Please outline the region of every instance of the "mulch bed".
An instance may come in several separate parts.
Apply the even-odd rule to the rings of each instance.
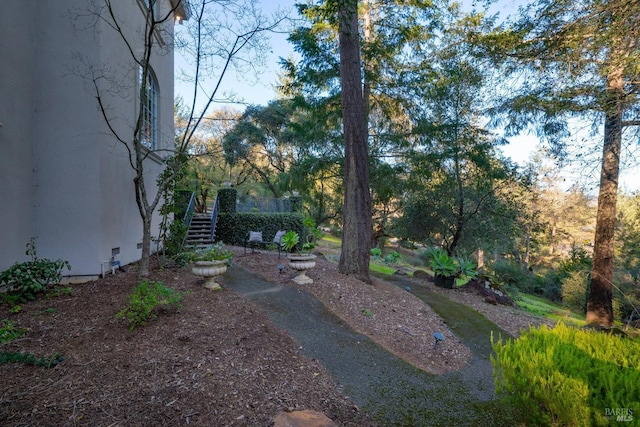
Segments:
[[[129,267],[128,271],[85,284],[71,285],[71,293],[37,300],[23,305],[19,313],[10,313],[7,305],[0,306],[0,319],[8,319],[16,328],[28,328],[26,335],[0,347],[2,352],[28,352],[38,357],[64,356],[64,361],[51,369],[16,363],[1,364],[0,425],[7,426],[49,425],[95,426],[99,425],[158,426],[189,425],[268,426],[280,411],[310,409],[322,412],[340,425],[351,426],[375,425],[343,395],[319,363],[300,354],[289,337],[271,324],[265,315],[251,302],[229,290],[211,291],[201,287],[202,281],[185,269],[169,268],[153,271],[153,279],[162,280],[167,286],[186,293],[180,309],[159,312],[157,319],[130,332],[126,320],[114,317],[126,304],[126,298],[136,284],[135,267]]]

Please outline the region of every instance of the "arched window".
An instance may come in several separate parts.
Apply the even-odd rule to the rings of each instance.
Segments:
[[[143,145],[152,150],[157,148],[158,105],[158,86],[156,78],[151,70],[148,71],[146,80],[142,78],[142,69],[140,72],[140,85],[145,85],[142,92],[141,107],[142,116],[141,137],[141,141]]]

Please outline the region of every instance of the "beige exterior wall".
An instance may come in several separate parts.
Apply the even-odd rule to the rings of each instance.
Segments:
[[[0,181],[0,271],[25,258],[25,245],[31,237],[36,237],[39,257],[68,260],[72,267],[71,275],[82,276],[100,274],[100,263],[111,258],[113,249],[120,248],[116,258],[124,265],[138,260],[142,251],[137,246],[142,240],[142,225],[134,197],[133,173],[125,146],[116,140],[110,132],[99,110],[86,65],[115,79],[119,85],[110,87],[103,81],[103,89],[113,89],[104,99],[112,125],[124,139],[132,140],[138,105],[138,72],[119,36],[105,24],[88,17],[78,19],[78,11],[87,10],[89,0],[9,0],[4,2],[0,18]],[[153,57],[152,64],[159,86],[158,119],[159,146],[171,147],[173,139],[173,57],[171,41],[173,25],[170,21],[162,38],[165,43],[163,51]],[[131,40],[135,40],[142,23],[144,2],[133,1],[115,1],[116,11]],[[145,165],[145,179],[153,195],[157,175],[162,169],[160,156],[152,155]],[[166,12],[170,8],[168,0],[159,7]],[[141,43],[133,48],[139,51],[144,47]]]

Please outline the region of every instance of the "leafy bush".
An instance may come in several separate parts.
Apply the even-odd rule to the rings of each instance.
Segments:
[[[396,251],[392,251],[385,255],[384,260],[385,263],[390,264],[396,263],[403,257]]]
[[[591,270],[592,260],[586,250],[582,247],[574,245],[570,251],[569,258],[561,261],[558,269],[561,275],[566,274],[577,271],[582,271],[587,272]]]
[[[181,308],[180,303],[184,295],[171,288],[165,286],[162,281],[157,281],[153,282],[146,280],[138,284],[132,293],[127,298],[128,306],[121,310],[116,316],[118,318],[126,318],[129,323],[129,329],[132,330],[137,326],[146,325],[147,322],[157,317],[157,308],[162,306],[168,308]]]
[[[192,262],[193,256],[193,252],[187,251],[183,251],[185,252],[180,252],[173,256],[173,260],[178,266],[183,267]]]
[[[544,290],[544,295],[550,299],[556,301],[561,301],[569,308],[579,313],[586,313],[586,299],[588,276],[591,269],[592,262],[591,258],[585,249],[579,246],[574,245],[572,248],[568,258],[561,260],[556,271],[550,271],[547,275],[547,281]]]
[[[31,256],[31,261],[15,264],[0,274],[0,283],[4,283],[7,287],[8,293],[14,297],[6,300],[16,302],[24,302],[35,299],[36,294],[43,291],[49,286],[57,284],[61,281],[63,268],[71,269],[68,261],[59,260],[53,261],[49,259],[38,259],[36,251],[35,238],[31,238],[27,246],[26,255]]]
[[[515,287],[522,292],[540,295],[545,295],[545,277],[537,275],[518,264],[518,263],[505,260],[501,260],[496,262],[490,267],[496,282],[505,285]]]
[[[188,228],[186,224],[180,219],[175,219],[170,223],[168,231],[168,235],[164,241],[163,246],[166,252],[170,256],[179,253],[184,248],[184,242],[188,232]]]
[[[633,315],[637,320],[640,316],[640,279],[625,271],[616,271],[614,274],[614,282],[615,286],[613,291],[614,315],[623,321],[627,322],[631,320],[629,316]],[[616,312],[616,305],[619,310],[619,316]]]
[[[15,327],[12,322],[7,319],[3,319],[0,323],[0,344],[3,344],[9,342],[22,336],[27,332],[27,329],[20,329]]]
[[[403,256],[396,251],[391,251],[387,253],[383,258],[382,254],[382,250],[378,247],[370,249],[370,253],[372,257],[376,260],[381,261],[387,264],[393,264],[398,262]]]
[[[493,366],[497,392],[514,410],[514,416],[525,425],[568,425],[573,426],[610,425],[616,409],[636,409],[640,397],[640,342],[602,332],[574,329],[559,323],[553,330],[543,326],[538,329],[532,328],[522,334],[520,338],[503,342],[499,340],[491,342],[497,356],[491,358]]]
[[[576,313],[586,313],[587,289],[587,285],[588,277],[586,272],[580,271],[573,271],[566,276],[562,281],[562,300],[563,304]]]
[[[305,232],[307,236],[306,240],[309,242],[313,241],[316,242],[322,239],[324,233],[318,228],[314,219],[310,217],[305,217],[303,221],[303,225],[305,229]]]

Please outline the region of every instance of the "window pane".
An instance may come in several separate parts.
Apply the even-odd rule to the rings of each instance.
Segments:
[[[152,73],[150,71],[147,75],[146,84],[143,93],[143,99],[141,100],[142,112],[142,116],[141,143],[150,149],[156,149],[157,145],[157,100],[158,98],[157,83]],[[140,82],[142,85],[142,77]]]

